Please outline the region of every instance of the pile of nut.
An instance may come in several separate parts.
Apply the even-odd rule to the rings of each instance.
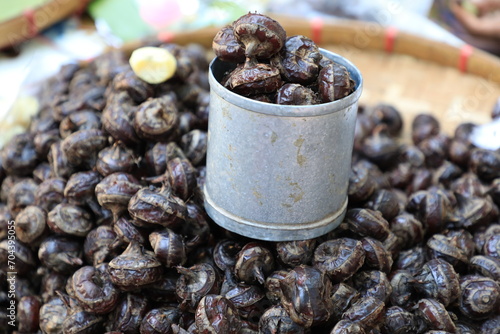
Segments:
[[[263,102],[287,105],[310,105],[331,102],[345,97],[352,93],[355,88],[355,84],[346,68],[321,54],[317,45],[308,37],[300,35],[292,36],[287,38],[285,30],[278,22],[267,16],[255,13],[250,13],[241,17],[230,25],[223,28],[217,33],[213,41],[213,49],[218,58],[224,62],[237,63],[237,67],[229,71],[221,81],[224,86],[235,93]]]
[[[10,140],[0,153],[0,333],[10,333],[6,311],[10,301],[6,279],[14,277],[17,333],[217,333],[221,334],[348,333],[499,333],[500,323],[500,153],[473,147],[469,139],[475,124],[461,124],[452,137],[441,133],[438,121],[428,113],[417,116],[412,125],[413,144],[400,144],[397,138],[403,128],[400,112],[387,104],[359,108],[351,175],[349,183],[349,208],[343,224],[331,233],[315,239],[289,242],[263,242],[238,236],[217,226],[204,212],[201,188],[204,182],[208,113],[207,61],[204,50],[195,45],[183,46],[169,44],[160,46],[174,55],[177,63],[174,77],[160,84],[147,84],[135,75],[122,52],[107,53],[86,66],[68,65],[46,84],[40,98],[41,109],[31,123],[29,131]],[[11,236],[10,221],[15,221],[15,250],[14,269],[8,266]],[[499,118],[500,104],[492,113]]]

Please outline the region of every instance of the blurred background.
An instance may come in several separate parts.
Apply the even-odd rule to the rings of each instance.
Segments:
[[[491,13],[487,13],[478,1],[423,0],[419,1],[401,0],[307,0],[303,1],[279,0],[236,1],[218,0],[20,0],[14,1],[0,0],[0,120],[12,130],[17,122],[22,126],[23,120],[16,120],[16,115],[36,112],[36,101],[30,98],[42,80],[55,73],[63,63],[90,60],[111,47],[120,47],[129,43],[149,38],[168,39],[171,34],[227,24],[249,11],[307,18],[326,18],[334,20],[354,20],[374,22],[383,27],[389,27],[458,47],[469,44],[496,55],[500,54],[500,18],[497,8],[491,8]],[[480,22],[486,15],[489,23]],[[498,3],[500,9],[500,0],[490,0]],[[483,30],[484,25],[491,30]]]

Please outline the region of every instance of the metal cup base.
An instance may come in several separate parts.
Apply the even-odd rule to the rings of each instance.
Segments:
[[[295,224],[262,222],[249,220],[234,215],[214,203],[205,189],[204,192],[204,204],[207,214],[222,227],[234,233],[260,240],[271,241],[284,241],[303,240],[315,238],[325,234],[333,230],[339,226],[345,217],[348,203],[347,199],[338,211],[334,212],[320,220],[313,222],[308,222],[307,225],[303,224]]]

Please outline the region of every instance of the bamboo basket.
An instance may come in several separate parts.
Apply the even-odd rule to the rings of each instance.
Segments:
[[[25,10],[23,14],[0,23],[0,49],[7,47],[14,47],[19,43],[32,38],[44,29],[65,18],[73,14],[83,12],[90,0],[51,0],[38,7]]]
[[[419,113],[433,113],[441,122],[443,132],[451,135],[458,124],[465,122],[483,124],[489,122],[492,108],[500,94],[500,59],[483,51],[466,45],[460,48],[397,31],[374,24],[355,21],[319,20],[272,16],[282,24],[289,36],[301,34],[310,37],[320,46],[344,56],[351,61],[360,69],[364,79],[364,90],[359,104],[369,105],[384,103],[392,104],[401,111],[405,122],[403,137],[408,139],[412,119]],[[180,44],[195,43],[211,48],[212,39],[220,27],[214,27],[201,30],[159,36],[161,40]],[[125,51],[130,51],[140,45],[133,43],[125,46]]]

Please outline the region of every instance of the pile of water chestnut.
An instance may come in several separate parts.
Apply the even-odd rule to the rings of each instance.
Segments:
[[[150,84],[138,78],[121,50],[107,53],[86,64],[68,64],[45,83],[39,97],[39,110],[26,132],[14,136],[0,151],[0,333],[124,333],[262,334],[309,333],[343,334],[464,333],[500,333],[500,152],[478,148],[470,140],[476,124],[463,122],[452,135],[441,132],[439,121],[430,113],[419,114],[411,123],[411,142],[400,141],[403,122],[400,111],[389,104],[360,106],[357,117],[352,168],[348,186],[349,205],[344,221],[336,230],[315,239],[283,242],[266,242],[243,237],[219,227],[207,215],[202,205],[209,108],[206,50],[197,45],[160,44],[177,58],[176,73],[164,83]],[[235,80],[249,69],[267,67],[252,63],[264,59],[236,23],[246,20],[269,20],[258,14],[248,14],[218,34],[214,43],[220,45],[221,36],[241,36],[234,48],[255,49],[241,58],[247,62],[228,77],[226,87],[246,92]],[[9,305],[15,304],[15,326],[9,325]],[[492,118],[500,117],[500,102],[492,110]],[[316,79],[306,79],[301,87],[305,87]]]
[[[229,70],[221,81],[226,88],[238,94],[263,102],[287,105],[310,105],[331,102],[346,97],[354,91],[355,84],[346,68],[323,55],[318,47],[312,40],[305,36],[299,35],[287,37],[284,29],[278,22],[267,16],[255,13],[250,13],[241,17],[230,25],[224,27],[216,35],[213,41],[212,48],[219,59],[225,62],[237,64],[236,68]]]

